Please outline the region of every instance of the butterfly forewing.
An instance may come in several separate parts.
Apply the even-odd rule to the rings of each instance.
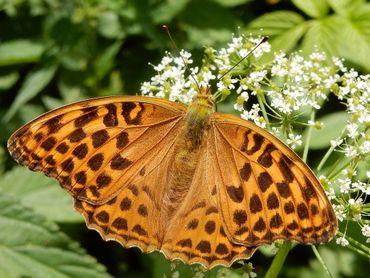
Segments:
[[[131,180],[140,170],[145,156],[156,144],[161,142],[176,125],[182,118],[185,110],[184,106],[163,100],[137,97],[111,97],[85,101],[63,107],[45,114],[24,126],[12,135],[8,142],[8,148],[11,154],[19,163],[28,167],[33,170],[42,172],[57,179],[63,187],[70,191],[74,197],[98,203],[102,203],[110,198]]]
[[[213,145],[217,154],[215,158],[218,168],[219,178],[217,184],[218,195],[226,230],[230,237],[239,243],[254,246],[272,242],[277,239],[292,239],[304,243],[319,243],[326,242],[334,236],[337,228],[337,224],[333,210],[320,184],[311,171],[295,153],[266,131],[248,122],[232,116],[216,113],[211,136],[214,141]]]
[[[93,204],[90,202],[75,199],[75,208],[85,216],[88,227],[98,230],[104,239],[113,239],[128,247],[135,246],[146,252],[160,249],[160,241],[163,237],[163,222],[160,222],[163,196],[168,182],[169,166],[174,158],[174,141],[179,132],[176,128],[173,128],[162,141],[156,143],[154,148],[146,153],[145,160],[136,162],[142,167],[138,173],[114,198],[107,202],[100,205]]]

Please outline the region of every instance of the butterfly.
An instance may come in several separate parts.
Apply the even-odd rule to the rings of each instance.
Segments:
[[[59,181],[60,185],[72,195],[75,207],[84,217],[89,228],[98,231],[105,240],[114,240],[126,247],[136,246],[144,252],[160,251],[170,260],[179,259],[188,264],[199,263],[209,268],[219,265],[229,266],[236,260],[250,258],[258,246],[271,243],[278,239],[295,241],[305,244],[317,244],[326,242],[333,238],[337,229],[337,220],[332,207],[320,183],[308,166],[289,148],[270,133],[250,122],[233,115],[215,112],[215,101],[208,87],[202,87],[189,106],[163,99],[140,96],[122,96],[95,98],[68,105],[44,114],[17,130],[8,140],[8,150],[16,161],[34,171],[40,171]]]

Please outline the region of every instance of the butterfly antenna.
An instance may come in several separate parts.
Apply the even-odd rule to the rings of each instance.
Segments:
[[[243,57],[233,66],[228,70],[220,77],[216,80],[218,81],[222,79],[223,77],[229,73],[235,68],[242,62],[253,52],[257,49],[260,45],[268,40],[268,37],[266,36],[262,38],[260,42],[255,45],[247,54]]]
[[[193,79],[198,89],[198,92],[202,91],[201,90],[198,82],[196,78],[193,74],[189,69],[188,64],[183,57],[171,35],[171,34],[167,25],[162,25],[162,27],[166,32],[172,44],[172,45],[183,62],[185,66],[186,70],[188,70],[192,79]]]

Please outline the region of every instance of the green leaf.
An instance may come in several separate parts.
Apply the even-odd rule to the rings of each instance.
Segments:
[[[62,222],[82,222],[83,218],[73,209],[72,199],[68,193],[62,190],[56,181],[43,175],[42,173],[38,173],[32,172],[23,167],[15,167],[0,178],[0,193],[5,193],[12,196],[18,200],[23,206],[34,209],[38,213],[53,221]]]
[[[105,49],[104,50],[99,57],[95,60],[94,65],[95,74],[99,80],[103,78],[106,75],[113,69],[114,65],[115,58],[121,48],[123,42],[121,41],[117,41]]]
[[[156,24],[162,24],[170,21],[178,14],[183,11],[186,6],[190,1],[191,0],[168,0],[166,1],[161,1],[159,6],[151,11],[150,13],[153,20]]]
[[[246,32],[251,32],[254,34],[258,34],[270,36],[277,36],[282,34],[294,28],[298,25],[302,24],[304,22],[304,18],[296,12],[284,11],[278,11],[265,14],[252,21],[247,27]]]
[[[361,9],[357,10],[347,19],[342,19],[338,24],[337,35],[336,39],[342,41],[342,44],[339,45],[339,55],[359,65],[364,68],[368,71],[370,71],[370,61],[368,57],[370,52],[370,4],[362,5]]]
[[[252,2],[252,0],[212,0],[212,1],[217,3],[223,6],[228,7],[232,7],[244,4],[250,2]]]
[[[71,22],[70,18],[64,17],[59,17],[48,26],[48,33],[49,43],[54,47],[48,48],[48,53],[57,59],[61,66],[72,71],[86,71],[89,63],[89,59],[93,58],[94,51],[96,50],[96,31],[89,28],[87,24],[79,24]]]
[[[337,13],[342,15],[346,15],[350,13],[355,10],[359,10],[360,6],[361,6],[367,1],[365,0],[327,0],[327,1],[332,9]]]
[[[16,40],[3,42],[0,45],[0,66],[26,63],[35,62],[39,61],[42,53],[44,49],[43,45],[39,42],[31,40],[21,39]]]
[[[329,8],[329,4],[328,6],[327,0],[292,0],[293,3],[301,10],[311,17],[315,18],[319,18],[324,16],[328,14]]]
[[[66,104],[64,101],[58,98],[51,97],[47,95],[42,97],[42,101],[47,109],[48,110],[52,110],[62,106]]]
[[[305,33],[307,29],[307,25],[308,24],[304,23],[296,26],[291,29],[290,29],[278,36],[274,37],[270,40],[269,39],[272,49],[274,50],[267,54],[273,55],[273,52],[281,51],[285,52],[289,52],[294,50],[300,40]]]
[[[265,55],[261,58],[265,61],[271,59],[273,57],[273,53],[282,50],[280,51],[288,52],[293,50],[306,31],[307,27],[307,23],[302,16],[294,12],[286,11],[278,11],[276,12],[272,12],[264,15],[251,22],[247,27],[245,33],[250,33],[262,35],[272,37],[268,40],[272,46],[272,50],[270,54]]]
[[[241,24],[229,10],[223,7],[209,2],[211,1],[191,1],[181,15],[181,17],[184,21],[181,27],[185,33],[186,32],[188,36],[188,41],[185,48],[202,47],[206,45],[212,45],[214,46],[225,43],[231,39],[231,34],[237,30],[237,26]]]
[[[45,109],[39,104],[26,103],[19,108],[18,114],[22,124],[30,121],[39,116],[45,112]],[[19,127],[19,126],[20,125],[16,126]]]
[[[6,90],[12,87],[17,81],[19,77],[19,76],[18,72],[14,71],[4,74],[0,75],[0,90]]]
[[[330,140],[333,140],[340,136],[342,131],[346,124],[349,115],[345,112],[341,111],[342,112],[337,112],[329,114],[317,119],[317,121],[324,123],[323,127],[319,130],[315,129],[312,130],[310,145],[310,149],[314,149],[314,150],[326,148],[330,147]],[[307,138],[308,128],[306,128],[303,134],[303,142]]]
[[[53,277],[57,278],[76,277],[110,277],[106,272],[104,267],[77,245],[58,229],[58,226],[38,215],[28,208],[22,206],[15,200],[8,195],[3,195],[0,196],[0,273],[5,273],[5,277]]]
[[[61,69],[58,75],[58,79],[57,83],[58,89],[62,98],[64,102],[65,103],[69,103],[88,98],[88,96],[84,87],[81,81],[82,80],[86,77],[64,69]]]
[[[314,20],[309,22],[307,31],[303,40],[301,47],[304,54],[308,55],[316,50],[324,51],[329,55],[338,55],[339,47],[337,32],[338,26],[343,19],[339,17],[335,16],[331,16],[320,20]]]
[[[329,55],[342,57],[365,68],[366,70],[370,70],[370,61],[367,56],[370,51],[370,4],[367,10],[365,7],[350,18],[342,17],[344,16],[335,15],[319,20],[310,21],[307,31],[301,46],[304,54],[309,54],[316,50],[324,51]]]
[[[101,14],[98,18],[98,23],[97,28],[99,33],[103,36],[107,38],[120,38],[122,39],[124,37],[125,33],[121,25],[118,14],[117,14],[113,12],[107,12],[109,11],[106,12]]]
[[[30,72],[27,76],[20,89],[15,99],[10,108],[7,112],[4,117],[5,122],[9,121],[15,114],[19,108],[27,102],[34,97],[43,89],[47,86],[54,76],[57,69],[57,65],[52,63],[43,64]]]

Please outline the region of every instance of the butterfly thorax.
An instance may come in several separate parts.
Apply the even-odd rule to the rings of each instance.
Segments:
[[[194,177],[195,171],[200,153],[201,148],[205,142],[208,135],[208,131],[210,127],[210,117],[215,111],[215,104],[210,93],[209,89],[202,89],[194,98],[188,108],[185,119],[185,124],[175,144],[175,157],[174,162],[171,166],[170,177],[168,188],[164,197],[163,216],[167,221],[174,215],[179,208],[186,197]]]
[[[215,111],[215,101],[214,103],[209,87],[202,87],[199,93],[194,97],[192,103],[188,106],[186,117],[185,136],[188,142],[189,149],[193,150],[197,149],[201,145],[206,134],[209,128],[209,118]]]

